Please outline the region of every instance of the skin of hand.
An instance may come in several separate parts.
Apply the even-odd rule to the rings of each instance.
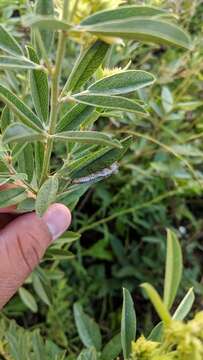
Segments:
[[[39,263],[49,245],[59,237],[70,226],[71,220],[71,214],[68,208],[61,204],[52,204],[42,218],[38,217],[34,212],[21,215],[15,214],[15,207],[11,207],[0,209],[0,309],[4,306],[15,293],[29,275]],[[3,191],[2,187],[0,191]]]

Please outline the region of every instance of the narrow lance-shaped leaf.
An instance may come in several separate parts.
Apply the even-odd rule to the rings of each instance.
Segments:
[[[165,271],[164,294],[164,303],[169,310],[172,306],[175,299],[180,282],[181,281],[183,265],[182,254],[181,248],[179,242],[175,233],[168,229],[167,234],[167,248],[166,267]]]
[[[77,360],[98,360],[98,355],[96,349],[93,347],[91,347],[91,348],[83,350],[77,358]]]
[[[145,283],[140,286],[144,289],[153,305],[156,311],[160,318],[166,325],[170,323],[171,321],[171,317],[169,312],[167,308],[163,302],[161,298],[157,292],[154,288],[154,287],[147,283]]]
[[[47,30],[52,31],[56,30],[67,31],[71,29],[71,25],[66,22],[50,16],[49,17],[36,15],[28,15],[23,17],[23,22],[24,26],[29,26],[33,28],[37,28],[41,30]]]
[[[114,95],[125,94],[130,93],[142,88],[150,85],[154,83],[155,77],[151,74],[145,71],[137,70],[128,70],[126,71],[122,71],[116,74],[111,75],[100,80],[93,84],[88,88],[88,92],[97,94],[97,93],[101,94]]]
[[[0,26],[0,49],[1,49],[10,54],[16,56],[22,56],[23,54],[23,52],[19,45],[12,35],[1,25]]]
[[[105,22],[109,22],[117,20],[121,20],[128,19],[132,17],[149,17],[168,14],[167,13],[167,12],[161,9],[153,7],[147,6],[135,6],[130,5],[128,6],[123,6],[115,9],[109,10],[105,10],[97,12],[81,21],[81,25],[94,25]]]
[[[7,127],[2,137],[2,142],[5,144],[17,143],[30,142],[36,141],[43,140],[45,136],[43,133],[39,133],[23,124],[17,123],[13,123]]]
[[[42,65],[38,65],[29,60],[25,58],[17,58],[9,56],[0,56],[0,69],[6,69],[4,70],[11,69],[23,70],[36,69],[40,69]]]
[[[122,148],[118,140],[114,139],[112,139],[110,135],[94,131],[65,131],[67,132],[63,132],[53,135],[53,138],[57,140],[74,142],[90,144],[97,144],[105,146],[109,146],[118,148]]]
[[[187,49],[191,49],[191,42],[188,34],[175,24],[169,22],[162,19],[141,17],[139,18],[133,18],[121,20],[114,20],[92,25],[81,25],[75,28],[76,31],[86,31],[92,34],[99,36],[119,37],[126,39],[133,39],[139,41],[154,43],[165,45],[172,45],[180,47]]]
[[[136,340],[135,339],[136,333],[136,315],[135,313],[133,301],[131,296],[128,290],[127,289],[123,289],[123,306],[122,310],[121,331],[121,341],[124,357],[124,359],[129,359],[129,358],[131,354],[132,341]]]
[[[22,287],[20,287],[18,291],[19,293],[19,295],[24,304],[33,312],[36,313],[38,309],[38,307],[34,297],[33,296],[28,290]]]
[[[16,95],[6,88],[4,86],[0,85],[0,99],[15,113],[24,124],[39,131],[42,131],[42,124],[39,118],[30,110],[26,104],[19,99]]]
[[[31,182],[33,177],[34,171],[34,163],[33,148],[32,144],[28,143],[18,158],[18,171],[27,175],[28,181]]]
[[[141,105],[134,101],[123,97],[117,96],[112,96],[85,92],[83,93],[77,94],[72,96],[75,101],[99,108],[114,109],[122,111],[137,113],[139,115],[145,116],[148,114]]]
[[[116,359],[119,355],[120,354],[122,349],[121,342],[121,335],[120,333],[116,335],[105,345],[105,346],[101,354],[101,360],[109,360]]]
[[[98,40],[92,45],[88,48],[83,51],[82,52],[77,61],[74,67],[64,88],[63,92],[66,91],[70,91],[75,92],[81,88],[91,77],[99,67],[102,63],[108,50],[109,46],[105,43],[101,41]]]
[[[47,74],[43,71],[36,70],[32,70],[31,72],[30,70],[30,84],[33,102],[37,113],[41,120],[46,123],[48,118],[49,110],[49,93],[48,78]],[[34,62],[34,63],[39,64],[39,59],[35,51],[31,46],[27,47],[30,59]]]
[[[76,303],[75,305],[74,303],[74,316],[76,324],[76,325],[80,338],[85,346],[89,348],[90,347],[94,347],[98,352],[101,348],[101,334],[99,328],[99,327],[95,321],[85,314],[80,304]]]
[[[13,119],[13,115],[7,106],[5,106],[2,112],[1,117],[0,123],[2,134],[5,131],[8,126],[12,123]]]
[[[193,288],[191,288],[187,293],[179,305],[175,312],[173,316],[173,319],[181,321],[185,319],[185,318],[189,313],[192,308],[195,298]]]
[[[36,213],[40,216],[41,216],[45,213],[48,208],[56,199],[56,197],[58,189],[59,184],[58,183],[58,179],[56,176],[52,176],[46,180],[40,189],[37,196],[35,205]]]
[[[69,111],[64,114],[63,116],[59,121],[57,125],[57,131],[66,131],[75,130],[79,128],[83,123],[84,122],[91,116],[94,111],[94,108],[85,104],[76,104],[76,105],[72,107]]]
[[[24,188],[9,188],[11,189],[1,190],[0,195],[0,208],[6,207],[8,206],[17,204],[24,200],[27,196],[27,195]]]
[[[53,16],[54,14],[54,7],[53,0],[38,0],[36,4],[36,14],[46,16]],[[45,46],[46,51],[49,52],[52,46],[54,33],[48,30],[42,30],[41,33],[41,37],[43,42]]]

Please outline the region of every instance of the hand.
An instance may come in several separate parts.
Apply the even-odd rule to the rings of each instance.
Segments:
[[[2,308],[15,293],[29,275],[38,264],[48,246],[61,235],[69,227],[71,220],[71,215],[69,210],[63,204],[53,204],[47,211],[41,219],[34,213],[30,213],[18,216],[15,213],[15,208],[11,207],[4,209],[0,209],[0,308]]]

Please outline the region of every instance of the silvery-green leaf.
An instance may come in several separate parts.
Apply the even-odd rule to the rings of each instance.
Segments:
[[[100,332],[99,327],[95,321],[87,315],[84,312],[80,304],[76,303],[74,305],[74,316],[76,324],[77,329],[81,340],[86,347],[94,347],[99,351],[101,348],[101,341],[102,341]]]
[[[61,119],[59,121],[57,125],[57,131],[62,132],[60,131],[64,131],[77,130],[83,123],[85,121],[91,116],[94,111],[94,107],[83,104],[78,104],[74,106],[69,110],[69,111],[65,113]]]
[[[179,285],[181,280],[183,267],[182,253],[181,249],[180,244],[176,235],[173,231],[169,230],[167,232],[167,247],[166,268],[165,272],[164,291],[164,303],[169,310],[172,306],[176,296]]]
[[[122,147],[117,139],[112,139],[110,135],[101,132],[93,131],[65,131],[60,133],[53,135],[54,140],[60,140],[62,141],[83,143],[90,144],[96,144],[105,146],[109,146],[113,147],[120,148]]]
[[[0,208],[6,207],[8,206],[17,204],[24,200],[27,196],[27,195],[24,188],[11,188],[9,189],[1,190],[0,195]]]
[[[103,350],[101,354],[101,360],[109,360],[116,359],[119,355],[120,354],[122,349],[121,342],[121,335],[120,333],[116,335],[105,345]]]
[[[41,30],[47,30],[51,31],[58,30],[67,31],[71,29],[72,27],[71,25],[64,21],[58,19],[51,16],[30,15],[29,15],[23,17],[23,22],[24,26],[29,26],[33,28],[37,28]]]
[[[67,82],[63,90],[75,92],[81,88],[91,77],[99,67],[102,63],[109,47],[106,43],[103,42],[98,40],[92,45],[86,49],[81,54],[75,64]]]
[[[48,77],[46,73],[44,71],[40,70],[31,70],[30,73],[30,84],[32,97],[35,108],[36,111],[41,120],[46,123],[48,119],[49,109],[49,92]],[[34,63],[39,64],[39,59],[35,51],[32,47],[28,46],[27,49],[28,49],[29,57]]]
[[[37,303],[36,302],[32,294],[26,289],[22,287],[20,287],[18,291],[20,297],[23,302],[32,312],[36,313],[38,309]]]
[[[35,205],[36,213],[40,216],[41,216],[45,213],[48,208],[56,199],[56,197],[58,189],[58,178],[55,176],[51,176],[53,177],[49,177],[44,183],[40,189],[37,196]]]
[[[8,89],[0,84],[0,98],[19,118],[24,124],[31,128],[33,128],[39,131],[41,131],[42,127],[42,124],[40,120],[28,107],[28,106],[13,93]]]
[[[132,17],[120,20],[104,21],[104,22],[92,25],[85,25],[83,24],[75,28],[76,31],[86,31],[92,34],[99,36],[103,36],[130,39],[145,42],[155,43],[165,45],[172,45],[180,47],[186,49],[191,49],[191,41],[187,33],[179,27],[173,23],[164,20],[163,18],[161,19],[150,17]]]
[[[8,126],[12,123],[13,119],[13,115],[9,109],[8,106],[5,106],[2,112],[1,117],[0,123],[2,134],[5,131]]]
[[[23,52],[16,40],[13,37],[1,24],[0,27],[0,49],[1,49],[10,54],[16,56],[22,56],[23,54]]]
[[[131,354],[132,341],[136,340],[135,339],[136,333],[136,316],[133,301],[131,296],[128,290],[124,288],[123,291],[123,306],[122,310],[121,329],[121,341],[123,352],[124,358],[125,360],[129,359],[129,358]]]
[[[37,0],[36,5],[36,10],[35,8],[36,14],[46,16],[53,16],[54,14],[54,7],[53,0]],[[42,30],[41,32],[40,30],[42,40],[44,44],[46,51],[49,52],[51,48],[53,41],[54,33],[48,30]]]
[[[161,15],[167,13],[163,10],[158,8],[147,6],[137,6],[132,5],[128,6],[123,6],[115,9],[109,10],[105,10],[97,12],[81,21],[81,25],[94,25],[105,22],[109,22],[117,20],[121,20],[128,19],[132,17],[151,17]]]
[[[3,69],[7,70],[11,69],[15,70],[23,70],[36,69],[40,69],[41,67],[41,66],[25,58],[14,57],[8,56],[0,56],[0,69]]]
[[[125,94],[130,93],[142,88],[150,85],[154,83],[155,77],[151,74],[145,71],[137,70],[128,70],[124,71],[121,71],[115,74],[106,77],[89,86],[88,91],[90,93],[101,94],[114,95]]]
[[[189,313],[192,308],[193,304],[195,300],[195,298],[193,288],[190,288],[189,290],[179,305],[175,312],[173,316],[173,319],[181,321],[185,319],[185,318]]]
[[[2,137],[2,141],[4,144],[17,143],[27,142],[31,142],[44,139],[44,137],[43,133],[40,133],[31,128],[30,128],[23,124],[17,123],[13,123],[7,127]]]
[[[100,94],[95,94],[87,91],[87,92],[77,94],[72,96],[74,100],[78,101],[77,102],[100,108],[113,109],[123,111],[136,113],[139,115],[145,116],[148,115],[148,114],[142,106],[137,103],[137,102],[130,99],[119,96],[112,96]]]

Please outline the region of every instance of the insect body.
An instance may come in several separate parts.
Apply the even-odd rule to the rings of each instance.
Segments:
[[[95,182],[102,180],[102,179],[110,176],[118,171],[118,165],[117,163],[113,163],[110,167],[106,168],[103,169],[97,172],[91,174],[87,176],[81,177],[73,180],[73,183],[78,184],[87,184]]]

